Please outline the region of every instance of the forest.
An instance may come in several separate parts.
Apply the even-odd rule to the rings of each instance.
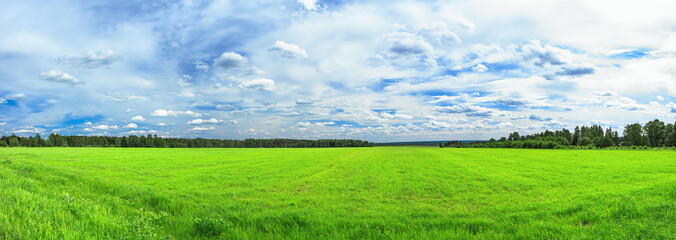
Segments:
[[[508,137],[502,137],[498,140],[492,138],[487,142],[482,142],[464,143],[457,141],[450,141],[438,145],[441,147],[464,147],[487,148],[528,148],[545,149],[572,148],[581,149],[619,147],[641,148],[676,147],[676,131],[675,127],[676,123],[668,123],[666,124],[658,119],[655,119],[643,125],[639,123],[628,124],[624,128],[622,136],[616,131],[611,128],[603,129],[600,125],[584,126],[580,127],[576,126],[573,132],[567,129],[552,131],[547,130],[540,133],[528,135],[521,135],[517,132],[510,133]]]
[[[247,139],[243,140],[188,138],[163,138],[156,135],[138,136],[133,135],[120,137],[110,136],[67,136],[51,133],[46,139],[37,134],[33,137],[23,137],[12,134],[11,136],[4,136],[0,138],[0,147],[120,147],[162,148],[314,148],[337,147],[372,147],[374,142],[348,139],[325,139],[313,140],[291,139]]]

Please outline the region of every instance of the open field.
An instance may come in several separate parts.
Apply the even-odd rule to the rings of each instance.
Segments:
[[[0,239],[100,239],[207,238],[242,239],[312,238],[327,239],[344,238],[447,239],[451,238],[502,239],[558,239],[673,239],[676,233],[676,151],[537,150],[515,149],[467,149],[408,147],[377,147],[372,148],[288,149],[137,149],[85,148],[0,148]]]

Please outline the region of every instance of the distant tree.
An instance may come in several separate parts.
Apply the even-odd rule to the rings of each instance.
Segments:
[[[665,123],[657,119],[654,120],[649,122],[644,125],[643,130],[644,128],[644,133],[648,136],[650,144],[644,144],[649,146],[656,147],[660,146],[664,143],[665,133]]]
[[[584,138],[580,139],[579,144],[580,142],[579,146],[586,146],[592,144],[593,144],[592,138],[591,140],[589,137],[582,137]]]
[[[642,136],[642,138],[641,145],[646,146],[651,146],[650,138],[646,135]]]
[[[20,142],[19,142],[18,138],[10,138],[9,145],[11,147],[18,147],[20,146]]]
[[[571,143],[574,145],[580,145],[578,144],[577,144],[579,140],[581,135],[580,136],[581,132],[580,134],[580,129],[577,125],[576,128],[574,130],[573,139]]]
[[[624,135],[625,145],[628,146],[639,146],[644,144],[643,141],[643,129],[639,123],[636,123],[632,124],[626,125],[623,133]]]
[[[665,145],[673,147],[674,146],[676,146],[676,122],[673,124],[667,124],[666,131],[665,141]]]
[[[517,141],[521,139],[519,134],[518,132],[514,132],[514,133],[509,134],[509,136],[507,140],[510,141]]]

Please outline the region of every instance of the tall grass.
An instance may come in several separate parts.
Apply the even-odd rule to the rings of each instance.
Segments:
[[[301,149],[138,149],[70,148],[0,148],[0,239],[337,239],[374,238],[397,239],[587,239],[669,239],[676,235],[676,151],[609,151],[501,149],[468,149],[400,147],[378,147],[374,148]]]

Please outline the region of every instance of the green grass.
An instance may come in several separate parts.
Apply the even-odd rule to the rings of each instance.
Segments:
[[[305,239],[619,239],[673,239],[676,233],[676,151],[535,150],[515,149],[465,149],[410,147],[377,147],[369,148],[296,149],[119,149],[97,148],[0,148],[0,239]]]

